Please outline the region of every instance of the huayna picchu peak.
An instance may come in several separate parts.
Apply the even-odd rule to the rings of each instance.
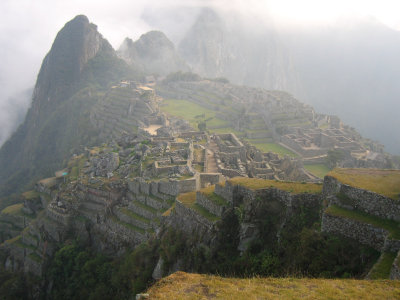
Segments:
[[[0,150],[0,278],[0,298],[9,299],[261,299],[308,297],[313,298],[400,297],[400,162],[396,156],[386,153],[382,144],[366,138],[334,114],[322,114],[282,89],[295,88],[297,75],[286,61],[288,53],[275,32],[258,30],[249,36],[240,19],[225,20],[215,9],[201,9],[177,48],[163,32],[155,30],[145,33],[136,41],[126,37],[117,52],[85,15],[77,15],[60,30],[41,66],[32,98],[32,104],[23,123]],[[261,35],[265,40],[255,46]]]

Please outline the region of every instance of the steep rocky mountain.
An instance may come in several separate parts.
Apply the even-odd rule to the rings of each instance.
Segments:
[[[4,196],[16,191],[26,185],[45,175],[49,175],[62,165],[65,158],[70,156],[72,151],[84,145],[94,143],[97,139],[96,129],[89,122],[89,110],[102,96],[104,89],[108,87],[111,82],[119,80],[123,76],[135,76],[130,68],[122,60],[118,59],[112,47],[101,35],[97,30],[96,25],[90,23],[86,16],[77,16],[65,25],[58,34],[49,52],[43,61],[37,80],[32,99],[32,104],[24,122],[15,133],[3,146],[0,151],[0,195]]]
[[[297,89],[297,75],[294,69],[287,51],[279,40],[274,28],[255,28],[249,26],[239,18],[235,18],[229,21],[212,9],[204,8],[179,45],[179,51],[196,73],[206,77],[225,77],[235,83],[263,87],[269,89],[292,90]]]
[[[167,38],[165,34],[159,31],[151,31],[142,35],[139,40],[133,42],[130,38],[126,38],[118,51],[119,56],[130,64],[147,73],[153,74],[166,75],[172,72],[183,71],[189,71],[189,67],[176,51],[173,43]]]

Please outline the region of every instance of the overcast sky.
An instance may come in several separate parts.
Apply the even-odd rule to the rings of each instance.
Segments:
[[[33,86],[42,61],[49,49],[58,31],[62,28],[64,24],[78,14],[85,14],[93,24],[98,25],[98,30],[117,49],[126,36],[136,39],[142,34],[152,29],[159,29],[164,31],[174,42],[178,41],[185,31],[189,27],[201,6],[214,6],[224,10],[232,10],[239,11],[245,15],[254,17],[258,20],[274,18],[277,23],[282,25],[317,24],[324,22],[333,22],[338,17],[349,17],[370,15],[393,28],[400,29],[400,1],[388,0],[371,1],[365,0],[337,0],[333,1],[315,0],[174,0],[115,0],[111,1],[99,0],[0,0],[0,9],[0,146],[14,128],[19,108],[28,106],[30,102],[30,97],[24,97],[21,92]]]

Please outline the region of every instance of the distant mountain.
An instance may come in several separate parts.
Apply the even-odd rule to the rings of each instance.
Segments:
[[[135,76],[132,70],[122,60],[118,59],[111,45],[98,33],[96,25],[89,23],[87,16],[77,16],[65,25],[58,34],[49,52],[44,59],[38,76],[32,99],[32,103],[24,122],[5,144],[0,149],[0,197],[22,189],[26,185],[34,182],[44,176],[51,176],[56,169],[62,166],[64,161],[77,149],[97,141],[96,129],[90,124],[89,117],[90,108],[96,103],[110,83],[118,80],[122,77]]]
[[[297,74],[294,69],[287,51],[279,40],[274,28],[263,30],[249,26],[239,18],[234,18],[228,22],[225,18],[210,8],[204,8],[179,45],[179,52],[187,61],[196,73],[206,77],[225,77],[235,83],[253,86],[260,86],[269,89],[292,90],[297,89]]]
[[[397,116],[400,109],[400,86],[397,82],[400,76],[400,33],[370,19],[360,20],[356,23],[327,27],[281,29],[271,24],[265,25],[261,24],[250,26],[251,21],[220,14],[209,8],[205,8],[179,44],[178,50],[195,72],[207,77],[225,77],[234,83],[287,91],[303,101],[312,105],[321,113],[336,114],[347,123],[355,127],[364,135],[384,143],[388,151],[400,154],[400,134],[396,131],[400,126],[400,120]]]
[[[303,88],[301,93],[297,91],[292,91],[296,96],[312,105],[319,111],[338,115],[347,123],[355,127],[365,136],[376,139],[385,144],[386,150],[400,154],[400,135],[397,130],[400,126],[400,119],[398,115],[400,108],[400,87],[398,83],[400,75],[400,32],[391,29],[373,19],[363,19],[343,25],[325,27],[317,29],[300,29],[281,35],[288,49],[291,49],[292,57]]]
[[[143,72],[153,74],[166,75],[172,72],[183,71],[189,71],[190,69],[186,63],[179,55],[176,51],[173,43],[167,38],[165,34],[159,31],[151,31],[142,35],[139,40],[133,42],[130,38],[126,38],[118,51],[118,55],[131,65],[138,69],[142,70]]]

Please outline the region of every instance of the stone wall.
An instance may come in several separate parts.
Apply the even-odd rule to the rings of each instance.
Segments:
[[[321,231],[340,235],[356,240],[365,245],[367,245],[379,251],[383,251],[384,249],[385,241],[389,233],[385,230],[380,228],[375,227],[370,224],[358,222],[353,220],[334,216],[324,213],[322,219]]]
[[[202,188],[222,182],[223,179],[222,174],[218,173],[200,173],[199,179],[200,183],[200,188]]]
[[[399,251],[396,258],[393,263],[392,266],[390,274],[390,279],[395,280],[400,280],[400,251]]]
[[[176,201],[175,209],[171,215],[170,221],[170,225],[189,234],[195,233],[202,241],[211,239],[211,234],[210,234],[214,224],[199,214],[194,210],[183,205],[180,201]]]
[[[234,186],[227,181],[226,181],[224,185],[216,184],[215,188],[214,193],[223,198],[227,201],[232,204],[233,202],[233,198]]]
[[[331,199],[331,203],[349,209],[354,209],[362,211],[369,214],[377,216],[382,218],[400,221],[400,202],[378,194],[373,192],[349,186],[350,185],[343,184],[336,179],[330,176],[325,176],[324,180],[323,191],[324,196],[336,196],[340,193],[341,197],[328,197]]]
[[[207,198],[208,197],[200,192],[197,192],[196,195],[196,203],[208,210],[211,213],[217,216],[221,217],[226,208],[223,206],[218,205],[214,203],[214,202]]]

